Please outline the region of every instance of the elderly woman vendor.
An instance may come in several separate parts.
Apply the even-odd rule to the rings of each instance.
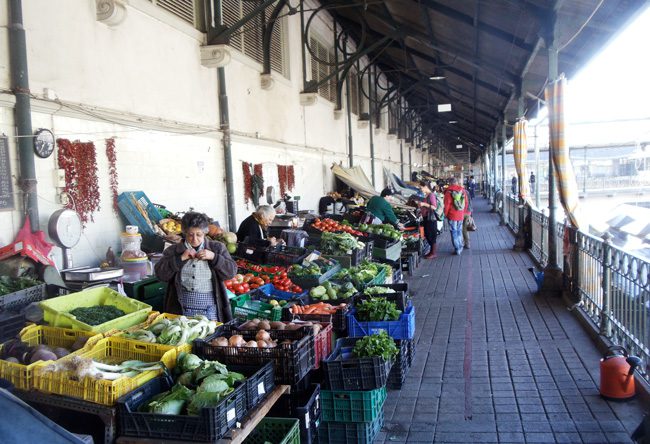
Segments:
[[[276,213],[273,207],[268,205],[263,205],[248,217],[242,221],[237,232],[237,236],[238,242],[243,242],[255,244],[264,244],[273,246],[280,242],[276,238],[267,236],[267,231],[268,227],[273,221],[276,215]]]
[[[228,252],[224,244],[205,238],[210,220],[204,213],[190,212],[184,215],[181,221],[181,225],[184,241],[169,247],[164,250],[162,259],[155,265],[155,274],[161,281],[169,283],[164,304],[165,312],[190,316],[203,315],[210,319],[225,322],[232,319],[231,309],[223,281],[233,278],[237,272],[237,265]]]

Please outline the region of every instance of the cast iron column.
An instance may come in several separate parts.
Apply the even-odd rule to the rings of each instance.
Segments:
[[[518,207],[519,217],[518,215],[519,222],[519,226],[515,241],[514,248],[515,251],[523,251],[525,248],[525,238],[524,233],[525,223],[524,225],[525,214],[524,210],[525,202],[521,194],[522,186],[526,178],[523,170],[525,163],[521,164],[521,174],[518,174],[518,183],[519,197],[518,201],[519,205]],[[517,82],[518,108],[518,118],[524,118],[525,108],[525,104],[524,97],[522,93],[522,85],[523,79]],[[526,145],[526,152],[528,151],[528,147]],[[513,158],[514,156],[514,148],[513,150]]]

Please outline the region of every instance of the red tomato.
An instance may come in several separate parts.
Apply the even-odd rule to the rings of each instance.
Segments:
[[[243,288],[242,284],[235,284],[237,285],[233,285],[232,288],[234,292],[234,293],[238,295],[243,293]]]

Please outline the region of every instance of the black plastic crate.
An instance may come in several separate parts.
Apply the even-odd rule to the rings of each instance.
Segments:
[[[399,240],[395,240],[389,237],[384,236],[371,233],[366,234],[373,240],[374,244],[374,248],[386,249],[396,244]]]
[[[0,312],[0,342],[4,342],[17,336],[20,331],[25,327],[26,323],[24,315],[19,313],[7,312]]]
[[[288,266],[294,264],[302,262],[309,253],[305,248],[295,247],[290,247],[282,245],[279,245],[274,247],[268,247],[267,252],[266,263],[276,265]]]
[[[414,340],[397,340],[399,351],[399,353],[391,370],[388,378],[387,385],[388,388],[397,390],[402,388],[412,364],[412,351],[414,348]]]
[[[393,283],[400,283],[403,281],[404,277],[403,271],[402,270],[400,266],[400,269],[397,269],[393,271]]]
[[[280,342],[287,339],[295,341],[293,343],[272,348],[224,347],[210,345],[209,341],[220,336],[229,338],[235,334],[241,334],[245,340],[254,340],[257,332],[252,330],[240,331],[235,324],[229,323],[218,327],[214,334],[204,339],[195,340],[193,344],[193,352],[203,359],[214,360],[221,362],[227,365],[261,365],[273,360],[276,383],[292,385],[299,381],[313,368],[315,360],[314,338],[313,331],[310,327],[305,327],[298,330],[272,330],[268,332],[272,339]]]
[[[268,362],[261,366],[251,366],[229,365],[227,370],[241,373],[246,376],[247,410],[254,409],[275,387],[275,373],[273,364]]]
[[[324,323],[332,323],[334,330],[340,333],[347,331],[347,314],[349,310],[347,306],[338,310],[332,315],[310,314],[295,314],[291,313],[291,306],[284,306],[282,312],[282,321],[291,321],[295,319],[299,319],[304,321],[308,321]],[[336,305],[334,301],[323,301]]]
[[[379,293],[371,295],[367,295],[362,292],[354,298],[354,305],[356,306],[362,302],[362,301],[370,299],[372,297],[382,297],[388,300],[396,303],[398,309],[404,311],[410,303],[410,299],[408,291],[408,283],[397,283],[393,284],[379,284],[372,287],[382,287],[394,289],[396,293]]]
[[[352,350],[357,341],[362,338],[342,338],[337,340],[336,346],[332,354],[322,364],[325,383],[326,387],[330,390],[373,390],[385,386],[393,361],[387,361],[379,357],[370,357],[356,358],[352,356]]]
[[[288,276],[292,281],[295,284],[299,286],[304,289],[309,289],[316,286],[320,285],[325,282],[329,280],[336,274],[340,271],[341,267],[337,261],[332,261],[331,267],[327,271],[320,275],[297,276],[293,273],[289,272]]]
[[[170,389],[173,385],[173,379],[167,375],[152,379],[137,389],[118,399],[117,403],[119,432],[121,436],[161,439],[178,440],[190,442],[215,442],[222,437],[246,415],[246,384],[239,384],[232,393],[223,400],[214,408],[203,408],[198,416],[182,415],[168,415],[138,412],[138,408],[141,404],[156,395]]]
[[[266,264],[268,256],[266,250],[263,246],[259,245],[240,243],[238,243],[236,252],[233,256],[239,258],[244,259],[250,262],[261,264]]]
[[[313,443],[317,442],[317,437],[321,413],[320,388],[320,384],[312,384],[306,390],[294,391],[293,387],[291,394],[285,394],[279,399],[269,412],[267,416],[276,417],[289,417],[299,419],[301,442],[303,444]]]
[[[350,423],[340,422],[322,422],[319,431],[319,443],[326,444],[372,444],[374,440],[379,433],[384,423],[384,414],[382,409],[376,419],[371,422]]]
[[[1,296],[0,297],[0,311],[11,311],[18,312],[28,305],[33,302],[40,302],[46,298],[46,284],[41,284]]]

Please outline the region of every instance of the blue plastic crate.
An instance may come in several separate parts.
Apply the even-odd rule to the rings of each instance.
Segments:
[[[157,224],[162,218],[159,211],[151,202],[143,191],[131,191],[121,193],[118,197],[118,207],[123,215],[130,224],[138,226],[140,233],[145,234],[154,235],[155,233],[153,226]],[[138,204],[147,214],[149,222],[138,209]]]
[[[414,306],[410,305],[400,316],[397,321],[384,321],[364,322],[360,321],[355,318],[356,310],[352,308],[347,315],[348,331],[350,337],[361,337],[379,333],[384,330],[390,336],[395,339],[413,339],[415,331],[415,311]]]
[[[307,296],[308,292],[296,293],[282,291],[277,289],[271,284],[266,284],[258,288],[249,292],[252,296],[254,294],[261,297],[260,292],[264,293],[269,299],[296,300],[299,300]]]

